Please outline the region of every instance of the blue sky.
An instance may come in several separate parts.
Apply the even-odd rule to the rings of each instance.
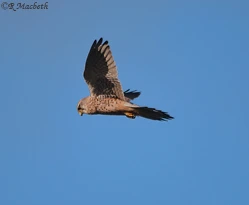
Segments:
[[[1,96],[0,135],[0,205],[56,205],[80,204],[95,205],[104,204],[111,205],[164,204],[179,205],[185,204],[198,205],[249,205],[249,126],[248,122],[249,88],[249,24],[248,1],[171,1],[126,1],[120,2],[108,0],[106,1],[49,1],[49,10],[0,10],[1,58],[0,81]],[[135,89],[143,92],[134,103],[158,108],[170,113],[175,119],[169,122],[160,122],[139,118],[132,120],[125,117],[101,116],[79,116],[75,108],[80,99],[90,93],[82,77],[86,57],[92,42],[101,37],[109,41],[118,69],[119,77],[124,89]],[[26,4],[33,1],[21,1]]]

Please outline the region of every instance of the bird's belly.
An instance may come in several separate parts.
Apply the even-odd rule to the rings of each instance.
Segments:
[[[101,99],[99,103],[98,102],[97,110],[97,114],[107,114],[112,115],[110,114],[117,115],[122,115],[122,109],[123,101],[122,101],[118,99],[111,98],[107,98],[105,99]]]

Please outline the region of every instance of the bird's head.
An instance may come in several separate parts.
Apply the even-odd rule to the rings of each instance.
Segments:
[[[88,99],[84,98],[82,99],[78,102],[77,109],[78,112],[81,117],[84,113],[87,113],[86,100]]]

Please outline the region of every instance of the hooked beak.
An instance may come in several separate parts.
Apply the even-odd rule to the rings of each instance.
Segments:
[[[81,117],[83,115],[83,111],[79,110],[78,112]]]

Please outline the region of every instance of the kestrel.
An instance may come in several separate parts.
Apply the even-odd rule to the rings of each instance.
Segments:
[[[83,114],[87,114],[94,115],[92,114],[113,115],[124,115],[129,118],[133,119],[137,116],[139,116],[153,120],[166,121],[174,118],[166,112],[152,108],[141,106],[131,103],[131,99],[132,100],[140,95],[140,92],[125,90],[127,91],[123,92],[121,84],[118,78],[117,68],[109,46],[106,40],[103,44],[103,39],[101,38],[97,41],[96,39],[93,43],[91,47],[86,61],[85,68],[83,75],[88,86],[90,91],[90,96],[84,98],[80,100],[77,106],[78,113],[82,116]]]

